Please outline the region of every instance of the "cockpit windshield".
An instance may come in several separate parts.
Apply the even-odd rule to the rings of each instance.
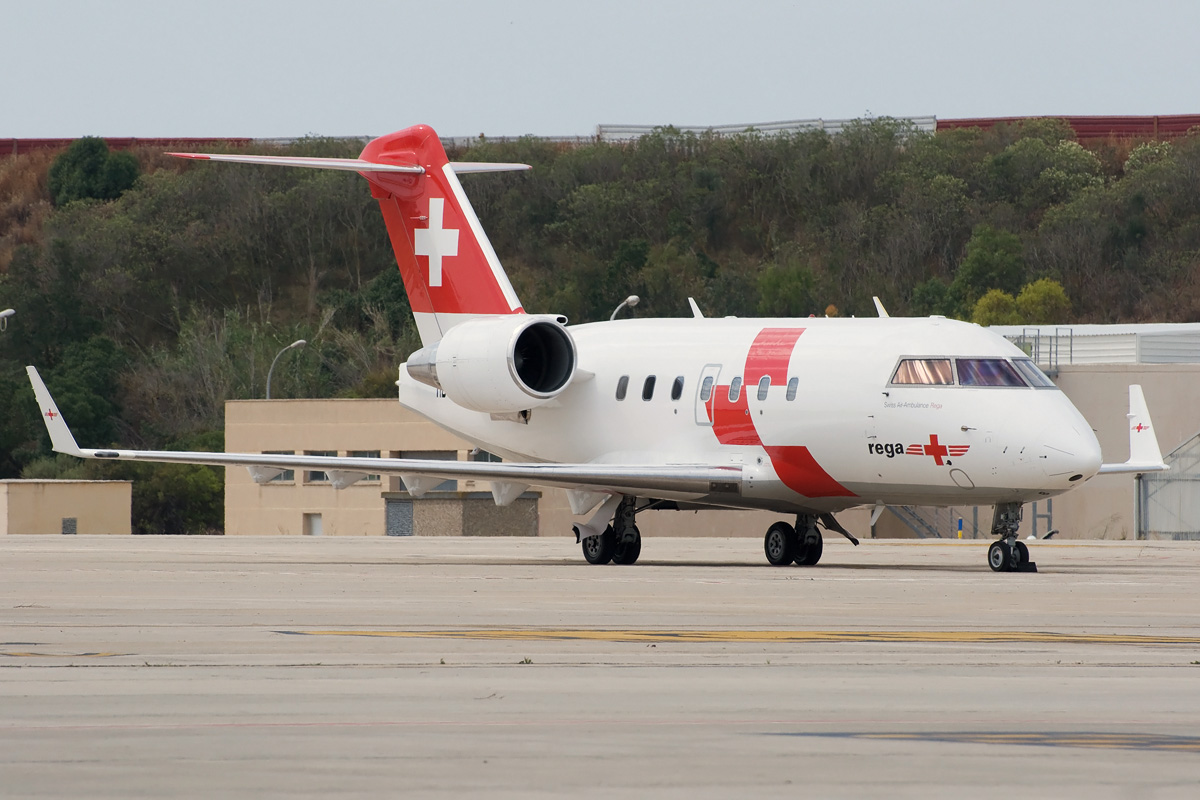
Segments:
[[[892,378],[891,383],[901,385],[952,385],[954,381],[950,359],[903,359],[898,366]]]
[[[1029,358],[1010,359],[997,357],[934,357],[930,358],[902,358],[897,365],[888,384],[899,387],[937,386],[1040,388],[1058,388]]]
[[[963,386],[996,386],[1023,387],[1027,385],[1010,362],[1004,359],[994,358],[990,359],[957,359],[956,362],[959,384]]]
[[[1036,388],[1057,388],[1051,379],[1044,373],[1037,366],[1031,359],[1014,359],[1013,364],[1026,380],[1029,383]]]

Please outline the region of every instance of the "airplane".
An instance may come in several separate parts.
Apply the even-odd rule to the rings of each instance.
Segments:
[[[370,141],[357,159],[172,153],[187,159],[352,171],[363,175],[380,207],[423,345],[398,369],[398,402],[504,461],[468,462],[296,455],[80,449],[34,366],[27,369],[55,451],[84,458],[245,466],[260,484],[290,469],[324,470],[338,489],[372,474],[399,475],[409,493],[418,497],[447,478],[488,481],[496,504],[509,504],[531,485],[565,488],[578,523],[572,528],[589,564],[633,564],[642,550],[637,515],[650,510],[766,509],[795,519],[773,523],[763,536],[765,557],[773,565],[815,566],[823,553],[823,529],[857,540],[833,515],[851,507],[872,506],[872,525],[888,505],[995,506],[987,562],[993,571],[1034,571],[1027,545],[1016,537],[1024,504],[1061,494],[1102,473],[1166,470],[1140,386],[1130,386],[1130,459],[1105,465],[1093,429],[1070,401],[1025,353],[996,333],[951,318],[891,318],[877,301],[880,316],[868,318],[707,318],[691,299],[692,317],[619,319],[570,326],[562,315],[526,313],[459,182],[460,174],[530,169],[524,164],[450,162],[434,129],[418,125]]]

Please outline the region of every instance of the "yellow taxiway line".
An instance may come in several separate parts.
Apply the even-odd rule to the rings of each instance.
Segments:
[[[884,631],[780,630],[627,630],[605,629],[529,629],[409,630],[291,630],[278,632],[293,635],[536,641],[559,641],[582,640],[639,643],[649,642],[658,643],[786,643],[859,642],[894,643],[1014,643],[1169,645],[1200,645],[1200,637],[1123,634],[1087,634],[1023,631]]]

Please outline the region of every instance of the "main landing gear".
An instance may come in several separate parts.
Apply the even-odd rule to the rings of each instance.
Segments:
[[[774,524],[768,529],[764,541],[764,550],[769,563],[776,566],[785,566],[792,563],[802,566],[811,566],[819,563],[823,550],[823,540],[818,521],[824,528],[841,534],[856,546],[860,542],[836,520],[830,512],[817,515],[809,514],[798,514],[795,526],[782,521]]]
[[[1000,538],[989,546],[988,553],[988,565],[994,571],[1037,572],[1036,564],[1031,562],[1028,547],[1016,537],[1021,522],[1023,509],[1021,503],[1000,503],[995,506],[992,527],[992,533]]]
[[[612,563],[628,565],[636,562],[641,553],[641,539],[640,532],[635,523],[636,509],[636,498],[632,496],[623,496],[618,504],[611,524],[601,534],[584,537],[577,527],[576,532],[580,536],[584,558],[591,564],[603,564]]]

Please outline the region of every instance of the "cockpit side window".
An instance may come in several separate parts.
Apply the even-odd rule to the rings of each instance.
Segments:
[[[903,359],[898,366],[890,382],[897,385],[953,385],[954,381],[950,358],[941,359]]]
[[[1031,359],[1014,359],[1013,364],[1029,384],[1037,388],[1057,388],[1053,381],[1041,371]]]
[[[1026,383],[1010,362],[1004,359],[995,358],[987,359],[960,359],[956,360],[959,383],[963,386],[980,386],[1025,387]]]

